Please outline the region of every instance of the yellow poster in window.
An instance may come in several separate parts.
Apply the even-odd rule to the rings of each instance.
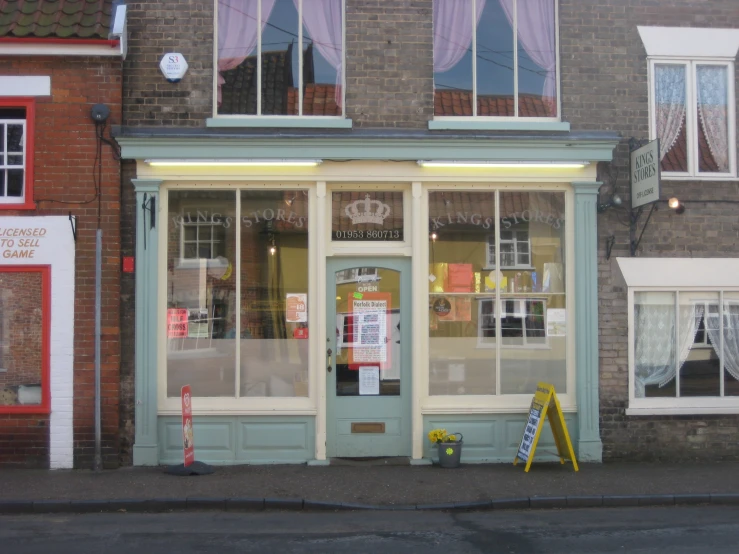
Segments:
[[[553,385],[540,382],[531,403],[528,419],[525,426],[522,439],[513,463],[516,466],[519,460],[526,462],[525,472],[528,472],[534,457],[537,445],[545,419],[549,420],[557,451],[561,464],[571,460],[575,471],[579,471],[579,469],[561,408]]]

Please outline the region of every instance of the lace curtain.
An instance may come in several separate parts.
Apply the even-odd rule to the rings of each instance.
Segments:
[[[555,8],[553,0],[528,0],[524,2],[519,0],[516,14],[518,26],[518,39],[529,57],[539,66],[546,71],[546,75],[542,95],[543,101],[547,104],[549,115],[556,115],[556,85]],[[514,0],[499,0],[510,24],[513,25]]]
[[[661,65],[655,65],[655,90],[656,124],[657,135],[660,141],[660,161],[670,151],[678,137],[685,120],[686,110],[686,69],[684,65]]]
[[[222,100],[221,92],[222,86],[225,82],[221,72],[236,68],[256,49],[258,37],[258,28],[257,23],[259,2],[262,1],[262,30],[263,30],[274,6],[276,0],[219,0],[218,15],[218,105]]]
[[[651,385],[664,386],[674,379],[677,371],[681,368],[689,354],[704,311],[704,306],[691,304],[679,307],[679,336],[676,344],[675,321],[675,304],[643,304],[635,304],[634,310],[635,330],[635,397],[645,398],[645,387]],[[674,363],[676,350],[679,354],[678,364]]]
[[[453,68],[470,48],[473,31],[472,18],[473,0],[434,0],[433,9],[434,40],[433,45],[434,72],[444,72]],[[476,0],[476,25],[479,21],[487,0]]]
[[[733,303],[725,303],[724,326],[723,334],[725,343],[722,352],[720,326],[721,324],[720,313],[708,313],[706,325],[707,331],[714,350],[719,358],[723,357],[723,361],[725,370],[736,379],[739,380],[739,304]]]
[[[727,70],[726,66],[710,65],[698,65],[696,70],[697,88],[698,112],[701,124],[710,150],[720,172],[729,172],[728,116],[728,102],[727,98],[728,92]]]

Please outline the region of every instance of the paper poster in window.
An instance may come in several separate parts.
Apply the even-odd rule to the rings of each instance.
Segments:
[[[566,309],[547,309],[547,336],[566,336]]]
[[[303,293],[288,293],[286,296],[286,321],[289,323],[304,323],[308,321],[307,314],[307,294]]]
[[[455,297],[455,321],[464,322],[471,322],[471,298],[467,297]]]
[[[448,283],[447,292],[472,292],[473,280],[473,268],[472,264],[448,264]]]
[[[387,369],[390,365],[389,332],[391,328],[390,314],[391,304],[391,293],[356,293],[354,298],[349,301],[352,343],[349,347],[349,363],[350,369],[358,370],[360,365],[372,364],[379,364],[380,369]]]
[[[188,338],[209,338],[209,328],[208,311],[205,309],[188,309]]]
[[[379,372],[379,366],[359,366],[358,370],[359,372],[359,395],[380,395],[379,385],[380,383]]]

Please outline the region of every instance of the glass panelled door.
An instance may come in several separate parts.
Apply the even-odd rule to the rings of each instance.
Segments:
[[[332,457],[411,456],[411,412],[410,261],[405,259],[352,259],[329,260],[327,268],[327,335],[326,364],[327,390],[327,456]]]

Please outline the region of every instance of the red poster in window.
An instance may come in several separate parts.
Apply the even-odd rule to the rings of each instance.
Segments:
[[[167,309],[167,338],[183,338],[188,336],[188,309]]]
[[[391,368],[391,333],[392,329],[391,316],[392,305],[390,293],[382,292],[355,292],[349,300],[349,314],[347,315],[348,331],[345,341],[348,347],[348,365],[351,370],[358,370],[360,366],[377,365],[381,370]]]
[[[184,466],[186,467],[192,464],[194,460],[194,439],[192,421],[191,389],[190,385],[186,385],[181,388],[182,420],[183,439],[184,461]]]
[[[448,266],[448,283],[446,292],[472,292],[473,276],[473,268],[472,264],[450,264]]]

